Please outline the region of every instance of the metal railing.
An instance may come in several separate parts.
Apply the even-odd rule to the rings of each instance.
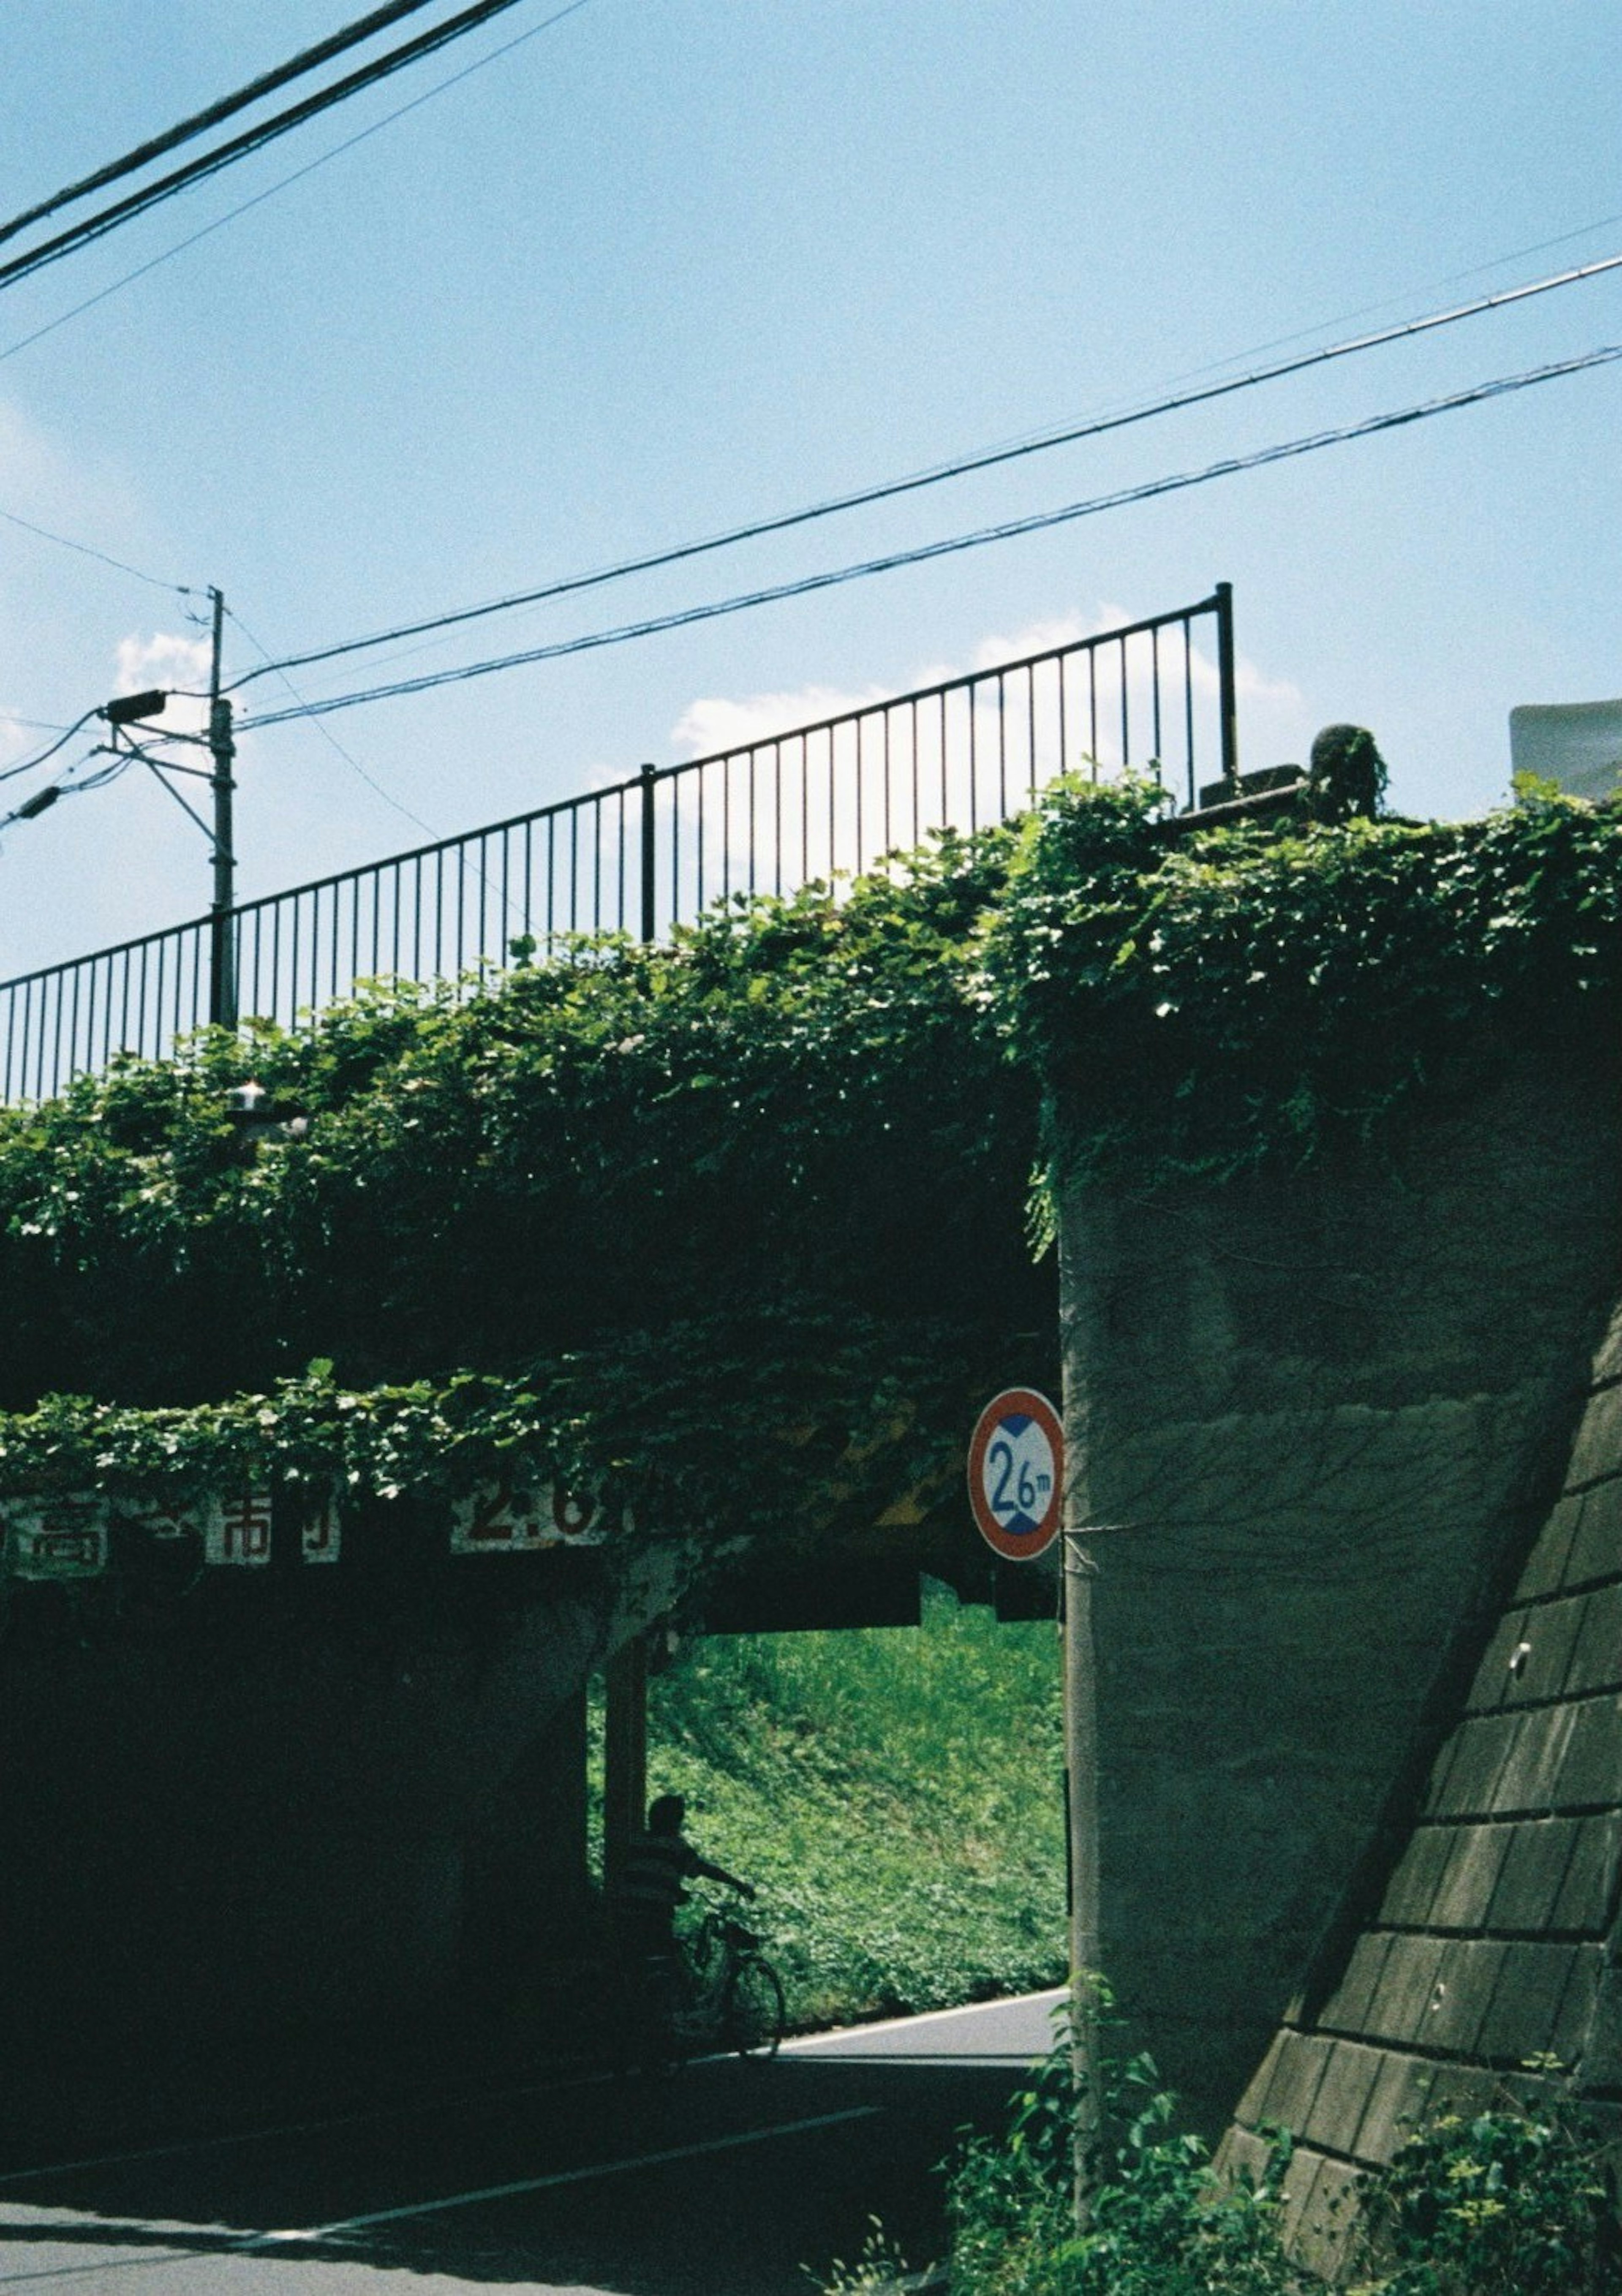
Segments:
[[[41,1100],[124,1053],[159,1057],[208,1019],[222,972],[229,988],[215,1009],[292,1024],[374,978],[437,980],[503,969],[518,942],[544,951],[576,934],[621,931],[652,939],[731,896],[782,892],[863,868],[944,828],[971,832],[1009,817],[1061,772],[1152,768],[1192,808],[1202,779],[1236,776],[1232,590],[1225,583],[1198,603],[673,767],[647,766],[620,783],[235,907],[226,934],[206,916],[0,983],[0,1099]],[[1209,635],[1209,655],[1196,651],[1195,631]]]

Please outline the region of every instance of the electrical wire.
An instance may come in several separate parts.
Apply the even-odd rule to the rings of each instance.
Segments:
[[[1620,344],[1475,386],[1393,412],[1223,460],[1194,472],[1167,476],[1101,496],[832,570],[568,640],[305,703],[299,710],[269,711],[242,721],[242,730],[263,729],[299,717],[326,714],[381,700],[401,697],[546,660],[561,659],[775,603],[1023,536],[1393,430],[1622,359]]]
[[[83,794],[102,787],[119,777],[135,759],[133,754],[118,754],[111,764],[76,782],[61,781],[46,785],[23,804],[0,817],[0,830],[38,816],[62,798]],[[77,763],[85,765],[99,752],[93,750]]]
[[[315,714],[285,672],[278,669],[276,675],[301,713],[310,718],[314,728],[337,754],[381,800],[431,838],[438,836],[438,832],[391,794],[339,741],[324,721]],[[268,664],[272,659],[268,651],[245,623],[239,613],[227,603],[225,612]]]
[[[266,96],[384,29],[396,21],[430,4],[430,0],[391,0],[208,107],[0,225],[1,243],[38,221],[135,172]]]
[[[236,685],[244,685],[274,670],[305,668],[600,586],[805,525],[851,509],[868,506],[1195,406],[1371,349],[1414,337],[1622,268],[1622,252],[1569,270],[1271,365],[1111,414],[970,455],[705,537],[503,597],[288,657],[246,674]]]
[[[157,180],[0,266],[0,288],[13,284],[243,158],[274,140],[423,58],[518,4],[520,0],[471,0],[471,4],[438,26],[377,58]]]
[[[32,535],[101,562],[151,586],[182,596],[196,594],[190,586],[166,581],[108,554],[40,526],[12,512],[0,509],[0,519]]]
[[[12,779],[34,769],[46,762],[68,744],[91,719],[99,714],[100,705],[86,710],[76,722],[62,731],[58,739],[47,747],[27,758],[0,770],[0,782]]]
[[[28,348],[218,231],[472,75],[515,50],[589,4],[589,0],[568,0],[568,4],[537,25],[502,44],[329,149],[229,210],[0,350],[1,362]]]

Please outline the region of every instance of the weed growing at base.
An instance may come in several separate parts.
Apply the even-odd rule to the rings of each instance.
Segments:
[[[1219,2175],[1203,2139],[1176,2128],[1176,2107],[1146,2056],[1111,2070],[1107,2104],[1116,2135],[1102,2149],[1085,2233],[1077,2232],[1073,2200],[1075,2092],[1069,2045],[1061,2042],[1014,2105],[1004,2137],[971,2139],[947,2167],[952,2296],[1321,2296],[1326,2283],[1288,2251],[1293,2138],[1278,2130],[1263,2175]],[[1622,2288],[1622,2223],[1618,2222],[1615,2146],[1561,2099],[1509,2087],[1491,2109],[1471,2117],[1443,2115],[1418,2128],[1385,2169],[1368,2173],[1339,2222],[1317,2225],[1319,2253],[1348,2296],[1616,2296]],[[856,2267],[836,2266],[825,2296],[863,2296],[885,2285],[878,2269],[891,2253],[878,2224]]]

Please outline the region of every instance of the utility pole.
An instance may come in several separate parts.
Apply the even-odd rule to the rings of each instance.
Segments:
[[[220,588],[211,586],[212,639],[208,742],[212,758],[210,784],[213,799],[213,894],[211,922],[209,1021],[234,1030],[239,1019],[233,929],[234,863],[232,800],[234,785],[232,774],[234,753],[232,701],[221,691],[224,601]]]

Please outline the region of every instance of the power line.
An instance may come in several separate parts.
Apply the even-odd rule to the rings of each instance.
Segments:
[[[397,799],[343,746],[298,690],[284,671],[277,669],[278,679],[291,696],[299,713],[310,718],[314,727],[338,756],[385,802],[431,838],[439,832]],[[248,627],[234,609],[227,605],[225,611],[269,665],[271,658],[267,649]]]
[[[1383,432],[1622,359],[1621,344],[1478,385],[1397,411],[1217,462],[1199,471],[1164,477],[1109,494],[800,578],[568,640],[321,700],[295,710],[270,711],[243,721],[243,730],[263,729],[300,716],[329,713],[373,701],[413,694],[515,668],[559,659],[684,627],[1026,535]]]
[[[1405,302],[1413,292],[1431,292],[1461,286],[1511,263],[1522,261],[1622,223],[1622,215],[1613,214],[1527,246],[1505,251],[1488,260],[1445,275],[1439,282],[1401,296],[1389,297],[1266,340],[1229,358],[1210,362],[1173,378],[1178,381],[1216,373],[1233,365],[1236,358],[1256,357],[1301,340],[1331,326],[1348,325]]]
[[[0,519],[30,534],[99,562],[151,586],[183,596],[195,594],[188,586],[163,580],[106,553],[38,525],[12,512],[0,509]]]
[[[63,729],[57,740],[29,758],[0,770],[0,781],[9,780],[34,769],[46,762],[68,744],[93,718],[99,714],[99,706],[86,710],[70,726]]]
[[[262,147],[268,143],[446,45],[519,4],[519,0],[472,0],[472,4],[439,25],[360,67],[306,98],[77,224],[0,266],[0,288],[12,284]]]
[[[296,55],[226,96],[0,225],[0,242],[10,239],[33,224],[135,172],[266,96],[429,4],[430,0],[388,0],[388,4]]]
[[[247,673],[233,691],[277,668],[300,668],[596,587],[810,523],[840,512],[870,505],[1128,427],[1295,374],[1324,364],[1419,335],[1622,268],[1622,253],[1341,342],[1115,414],[995,447],[711,536],[475,605],[304,652]]]
[[[568,4],[528,30],[506,41],[278,180],[263,190],[0,350],[0,361],[6,360],[42,340],[321,168],[481,70],[537,37],[588,4],[588,0],[568,0]]]

